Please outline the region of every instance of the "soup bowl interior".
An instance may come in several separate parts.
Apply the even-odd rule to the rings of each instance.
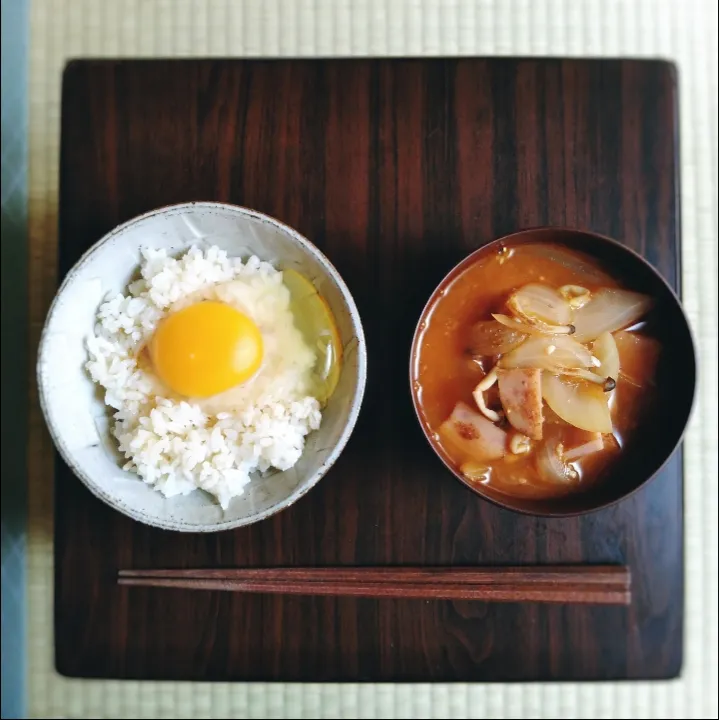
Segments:
[[[335,269],[320,251],[292,228],[258,212],[222,203],[199,202],[161,208],[131,220],[111,232],[90,249],[67,275],[54,300],[44,327],[38,362],[38,381],[41,403],[51,435],[66,463],[94,494],[113,507],[141,522],[166,529],[197,532],[224,530],[253,523],[288,507],[316,484],[339,456],[355,425],[364,392],[366,373],[366,350],[361,321],[351,294]],[[139,266],[142,249],[166,250],[169,255],[179,255],[194,245],[204,249],[215,244],[235,258],[256,255],[282,269],[293,268],[311,280],[333,311],[344,350],[343,364],[338,386],[324,409],[321,428],[307,436],[304,452],[295,466],[284,472],[275,472],[253,482],[223,510],[215,500],[201,490],[168,499],[141,481],[135,473],[124,471],[110,427],[110,412],[105,404],[102,391],[91,380],[84,367],[87,359],[86,338],[93,333],[98,306],[108,294],[124,293]]]
[[[540,228],[519,232],[494,241],[474,252],[452,269],[435,290],[420,317],[411,350],[410,389],[420,425],[429,443],[451,472],[477,494],[507,509],[540,516],[569,516],[598,510],[631,495],[656,475],[680,443],[691,413],[696,385],[696,360],[694,344],[689,324],[677,296],[655,269],[640,256],[614,240],[590,232],[557,228]],[[655,375],[653,412],[642,414],[641,423],[631,435],[618,456],[589,487],[558,498],[536,499],[511,496],[499,491],[490,484],[476,484],[467,480],[445,452],[428,421],[419,398],[418,355],[420,351],[421,333],[438,301],[457,278],[473,264],[503,248],[510,248],[530,243],[558,245],[582,253],[592,259],[601,269],[628,289],[650,296],[654,300],[649,331],[662,347]]]

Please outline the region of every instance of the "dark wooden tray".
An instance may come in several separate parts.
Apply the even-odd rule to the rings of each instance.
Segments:
[[[64,274],[87,247],[120,222],[160,205],[199,199],[223,200],[262,210],[299,229],[327,254],[345,278],[363,315],[370,355],[368,390],[358,426],[341,459],[318,487],[292,508],[251,528],[209,536],[172,534],[144,527],[102,505],[58,460],[56,478],[56,662],[59,672],[70,676],[201,680],[353,680],[406,681],[665,678],[677,675],[681,666],[683,593],[681,450],[649,486],[619,506],[581,519],[535,519],[505,512],[476,497],[446,471],[427,445],[414,416],[408,392],[408,350],[418,314],[434,286],[461,257],[495,237],[526,226],[549,224],[578,226],[620,238],[650,260],[676,288],[679,283],[676,72],[663,62],[439,59],[435,60],[209,61],[76,61],[67,66],[63,88],[60,261]],[[615,608],[257,596],[116,587],[117,568],[370,564],[501,564],[627,562],[633,572],[634,596],[631,608]]]

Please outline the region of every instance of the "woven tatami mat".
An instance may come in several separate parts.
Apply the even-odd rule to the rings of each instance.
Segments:
[[[357,0],[33,0],[31,23],[29,191],[30,195],[30,305],[33,344],[37,339],[55,284],[55,268],[61,70],[67,58],[82,56],[402,55],[447,54],[661,56],[677,60],[680,69],[684,293],[686,306],[698,338],[703,381],[686,446],[686,533],[687,581],[685,665],[682,680],[669,683],[538,685],[423,685],[419,686],[210,684],[77,681],[59,678],[53,670],[52,623],[52,450],[33,396],[30,451],[29,626],[29,706],[32,717],[449,717],[717,717],[717,179],[717,7],[711,0],[668,1],[612,0]]]

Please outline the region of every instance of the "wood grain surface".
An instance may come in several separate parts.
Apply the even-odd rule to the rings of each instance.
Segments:
[[[317,244],[341,271],[362,313],[369,350],[369,384],[359,423],[343,455],[323,481],[296,506],[253,527],[211,536],[171,534],[139,525],[98,502],[58,459],[56,477],[56,665],[61,674],[85,677],[221,680],[502,680],[660,678],[676,676],[681,666],[683,593],[681,451],[652,483],[619,506],[582,518],[538,519],[505,512],[476,497],[445,470],[426,443],[414,416],[408,390],[408,351],[417,316],[437,282],[461,257],[495,237],[525,226],[548,224],[577,226],[613,236],[643,253],[676,288],[679,283],[676,76],[672,66],[660,62],[456,59],[423,61],[77,61],[67,66],[63,87],[60,268],[63,275],[86,248],[118,223],[160,205],[192,200],[222,200],[253,207],[291,224]],[[127,588],[115,584],[119,568],[248,567],[355,565],[414,565],[557,564],[582,562],[629,564],[634,598],[630,608],[262,595]]]
[[[261,593],[376,598],[406,598],[489,601],[494,602],[537,602],[629,605],[631,601],[631,572],[624,566],[570,565],[517,567],[489,566],[482,568],[422,566],[340,567],[303,568],[294,567],[219,569],[215,568],[119,570],[118,584],[126,586]]]

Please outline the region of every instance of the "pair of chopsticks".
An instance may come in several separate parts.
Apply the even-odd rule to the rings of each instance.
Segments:
[[[631,599],[631,577],[629,569],[623,566],[582,566],[498,567],[481,568],[445,567],[354,567],[143,570],[120,570],[117,583],[122,586],[226,591],[252,593],[382,598],[404,598],[470,600],[490,602],[526,602],[628,605]]]

